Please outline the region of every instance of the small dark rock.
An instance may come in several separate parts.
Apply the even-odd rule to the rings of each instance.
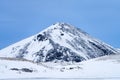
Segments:
[[[61,37],[62,36],[65,34],[61,33]]]
[[[71,69],[75,69],[72,67],[68,68]]]
[[[40,41],[44,41],[45,40],[45,36],[41,34],[37,35],[37,40]]]
[[[21,71],[26,72],[32,72],[34,71],[27,68],[22,68]]]
[[[16,68],[12,68],[9,70],[13,70],[18,71],[20,69]]]

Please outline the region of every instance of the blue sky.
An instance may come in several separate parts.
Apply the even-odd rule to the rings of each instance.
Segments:
[[[1,49],[16,42],[35,34],[41,31],[49,26],[54,23],[59,22],[64,22],[69,23],[77,27],[78,27],[87,32],[94,37],[95,37],[113,46],[113,47],[120,48],[120,4],[120,0],[0,0],[0,49]]]

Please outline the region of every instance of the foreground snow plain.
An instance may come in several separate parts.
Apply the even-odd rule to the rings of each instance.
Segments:
[[[68,78],[66,79],[70,79],[70,78],[74,80],[75,79],[81,79],[85,80],[90,79],[96,80],[95,79],[114,80],[119,80],[120,78],[120,55],[109,55],[111,56],[106,56],[81,62],[82,63],[39,63],[39,64],[31,62],[32,61],[22,60],[8,59],[0,58],[0,79],[23,79],[23,80],[27,78],[28,79],[35,80],[35,78],[43,78],[43,80],[44,80],[44,78],[50,79],[53,78],[57,78],[58,80],[62,80]],[[25,68],[31,70],[33,71],[31,72],[26,72],[21,70],[21,69]],[[14,68],[19,69],[19,70],[10,70]],[[62,79],[59,79],[60,78]]]

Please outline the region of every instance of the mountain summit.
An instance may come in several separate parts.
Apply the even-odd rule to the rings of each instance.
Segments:
[[[1,50],[0,53],[0,57],[8,57],[24,59],[31,60],[35,62],[72,62],[80,62],[84,60],[85,60],[102,56],[107,55],[116,54],[118,53],[117,50],[116,50],[107,44],[92,37],[90,35],[83,31],[68,24],[64,23],[58,23],[51,25],[51,26],[39,33],[33,36],[23,40],[19,42],[7,47],[7,48]]]

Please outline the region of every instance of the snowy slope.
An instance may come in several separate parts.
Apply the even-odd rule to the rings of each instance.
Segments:
[[[117,50],[120,54],[120,49],[118,48],[117,49]]]
[[[39,33],[29,38],[23,40],[8,47],[4,49],[0,50],[0,57],[5,57],[22,58],[34,61],[35,62],[71,62],[79,62],[93,58],[99,57],[101,56],[113,54],[117,54],[118,52],[118,51],[107,44],[103,43],[103,42],[96,39],[90,36],[85,32],[68,24],[64,23],[58,23],[51,25],[51,26]]]
[[[68,64],[70,65],[55,63],[43,63],[39,64],[33,63],[29,61],[10,60],[0,59],[0,79],[20,78],[18,79],[23,78],[81,78],[85,79],[89,78],[102,79],[108,79],[113,80],[120,79],[120,55],[112,55],[110,56],[106,56],[94,59],[88,60],[89,61],[84,61],[80,63]],[[21,69],[26,68],[32,70],[32,72],[26,72]],[[15,70],[15,69],[19,69],[20,70]]]

